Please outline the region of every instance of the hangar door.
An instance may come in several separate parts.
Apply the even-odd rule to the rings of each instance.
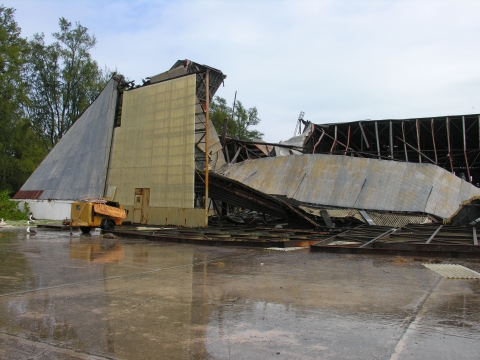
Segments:
[[[142,224],[148,224],[148,212],[149,206],[150,188],[135,188],[134,208],[133,219],[133,223]]]

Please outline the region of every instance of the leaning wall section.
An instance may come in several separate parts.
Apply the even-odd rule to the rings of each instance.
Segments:
[[[281,195],[308,204],[324,205],[347,208],[401,212],[424,212],[444,218],[454,213],[462,201],[480,195],[480,189],[470,184],[441,168],[430,164],[406,163],[344,156],[312,154],[314,155],[296,155],[249,160],[235,164],[228,164],[218,171],[219,174],[271,195]]]

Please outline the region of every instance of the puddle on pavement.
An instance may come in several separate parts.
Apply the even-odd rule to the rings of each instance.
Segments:
[[[308,359],[327,358],[387,358],[417,312],[420,299],[439,282],[438,276],[414,263],[399,266],[388,259],[302,253],[268,253],[260,249],[236,249],[157,243],[143,241],[103,239],[97,233],[90,237],[70,236],[64,232],[40,231],[32,238],[18,230],[10,232],[0,231],[0,347],[5,346],[1,334],[8,334],[50,345],[52,350],[64,349],[113,358],[132,359],[198,359],[242,359],[279,357]],[[442,283],[425,304],[429,306],[419,327],[428,333],[433,344],[446,336],[462,335],[462,341],[478,338],[479,322],[478,308],[480,290],[477,283],[446,284]],[[463,343],[451,340],[449,352],[462,353]],[[480,350],[478,342],[467,343],[474,350]]]

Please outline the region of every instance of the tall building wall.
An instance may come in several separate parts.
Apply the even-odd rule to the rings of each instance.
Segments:
[[[196,76],[191,75],[127,91],[123,95],[121,126],[115,129],[107,180],[107,189],[114,193],[113,199],[121,203],[129,212],[128,220],[145,223],[191,226],[203,225],[203,211],[194,209],[194,187],[195,167],[194,163],[195,127]],[[142,194],[144,203],[142,210],[141,221],[133,218],[139,189],[149,189]]]

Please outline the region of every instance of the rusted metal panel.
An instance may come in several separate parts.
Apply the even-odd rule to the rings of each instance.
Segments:
[[[40,199],[44,191],[42,190],[19,190],[13,197],[13,199]]]
[[[150,195],[150,188],[135,188],[135,194],[133,214],[133,222],[140,224],[148,224],[149,205]]]

